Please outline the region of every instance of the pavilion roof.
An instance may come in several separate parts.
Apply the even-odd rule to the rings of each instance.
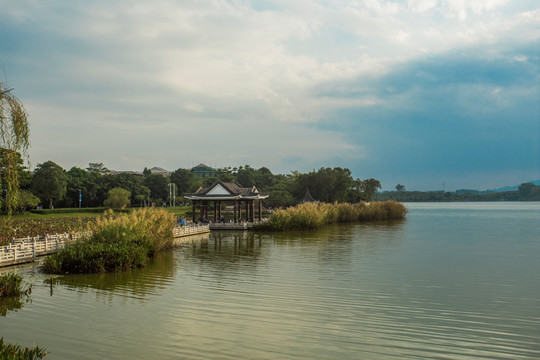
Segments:
[[[300,202],[316,202],[316,201],[311,194],[308,188],[306,188],[306,192],[304,196]]]
[[[239,199],[263,199],[269,196],[265,194],[259,193],[255,186],[248,188],[243,187],[234,182],[226,182],[218,181],[207,188],[200,188],[194,193],[184,195],[186,198],[194,200],[206,200],[232,199],[230,200]]]

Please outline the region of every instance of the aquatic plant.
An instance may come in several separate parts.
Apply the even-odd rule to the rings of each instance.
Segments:
[[[393,201],[387,201],[383,202],[372,202],[368,204],[364,202],[358,204],[342,203],[305,203],[285,209],[276,210],[270,217],[269,221],[254,227],[255,230],[266,231],[308,230],[321,228],[328,224],[335,223],[366,221],[375,221],[399,219],[403,218],[407,212],[406,207],[400,203]]]
[[[175,217],[164,209],[143,208],[136,210],[129,214],[113,215],[112,210],[108,215],[98,219],[89,228],[91,235],[46,258],[42,269],[47,273],[90,273],[120,271],[144,266],[149,258],[153,257],[156,252],[166,248],[172,246]]]
[[[22,286],[22,277],[16,274],[9,273],[4,275],[0,276],[0,316],[6,316],[8,311],[20,309],[23,305],[23,297],[25,296],[28,302],[32,287],[30,286],[32,285]],[[4,359],[1,356],[0,359]]]
[[[6,343],[5,344],[3,336],[0,340],[0,359],[11,360],[32,360],[43,359],[47,353],[44,348],[40,348],[38,345],[33,348],[24,347],[24,348],[19,345]]]
[[[0,276],[0,298],[12,297],[16,296],[20,296],[24,294],[30,290],[21,288],[22,281],[22,277],[16,274],[8,273],[8,274]]]

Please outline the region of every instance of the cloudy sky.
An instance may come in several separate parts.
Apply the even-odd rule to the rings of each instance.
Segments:
[[[400,183],[410,190],[455,189],[465,188],[486,189],[540,179],[540,3],[536,0],[330,0],[324,1],[300,0],[152,0],[107,1],[67,0],[0,0],[0,59],[6,72],[0,76],[23,102],[31,118],[31,167],[51,159],[67,169],[73,166],[86,167],[89,162],[102,162],[112,170],[139,170],[157,165],[171,170],[203,163],[217,167],[248,164],[257,168],[266,166],[276,173],[289,173],[293,170],[308,171],[322,167],[348,167],[357,178],[378,178],[388,191]]]

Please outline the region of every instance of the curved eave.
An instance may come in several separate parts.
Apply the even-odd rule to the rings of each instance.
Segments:
[[[200,196],[188,195],[184,197],[190,200],[245,200],[243,199],[252,200],[260,200],[268,198],[269,195],[244,196],[239,195],[237,196]]]
[[[237,200],[243,198],[240,196],[185,196],[185,198],[192,200]]]
[[[269,195],[258,195],[256,196],[245,196],[241,198],[244,199],[258,199],[260,200],[265,199],[269,197]]]

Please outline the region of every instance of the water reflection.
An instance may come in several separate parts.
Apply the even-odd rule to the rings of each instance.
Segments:
[[[29,297],[26,297],[25,301],[21,297],[15,296],[16,297],[12,297],[0,299],[0,316],[6,317],[5,316],[7,315],[8,311],[16,311],[22,308],[25,302],[29,302],[31,301]]]
[[[340,264],[352,261],[350,256],[369,256],[386,253],[401,245],[406,225],[406,220],[360,224],[338,224],[329,226],[322,230],[279,233],[272,234],[275,244],[280,246],[297,247],[307,256],[317,258],[320,264]]]
[[[213,275],[220,277],[223,273],[231,274],[236,272],[241,273],[247,271],[254,272],[263,256],[264,244],[264,235],[248,231],[216,231],[211,233],[208,241],[194,242],[189,250],[185,250],[181,252],[182,260],[185,266],[193,265],[199,267],[202,276]]]
[[[48,278],[44,281],[50,288],[50,296],[54,295],[55,286],[59,285],[64,286],[68,289],[83,293],[88,293],[90,289],[95,293],[97,298],[104,299],[110,302],[114,296],[122,296],[142,300],[146,300],[149,296],[160,295],[166,287],[170,285],[173,281],[176,269],[176,264],[173,251],[164,251],[159,253],[157,257],[149,262],[145,268],[115,273],[87,274],[74,274],[57,277],[52,277]]]

